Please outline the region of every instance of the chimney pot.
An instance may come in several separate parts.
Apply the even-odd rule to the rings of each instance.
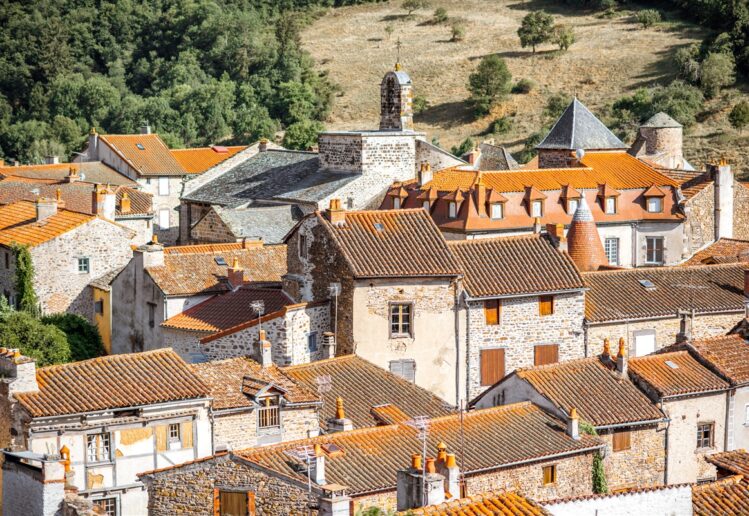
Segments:
[[[568,435],[576,440],[580,440],[579,429],[579,420],[576,408],[572,407],[569,412],[568,427]]]
[[[353,423],[351,419],[346,418],[342,396],[336,397],[336,412],[334,418],[328,419],[327,423],[328,425],[328,432],[330,433],[353,430]]]
[[[342,397],[338,396],[336,400],[336,418],[339,419],[345,419],[345,414],[343,401]]]
[[[270,342],[266,337],[265,330],[260,330],[259,335],[259,340],[261,356],[261,367],[264,368],[270,367],[273,363],[272,358],[272,346]]]
[[[426,473],[436,473],[435,460],[435,459],[430,457],[426,459]]]
[[[58,208],[58,204],[55,199],[43,198],[38,198],[36,202],[36,221],[38,222],[46,219],[57,214]]]
[[[245,281],[244,274],[245,270],[240,267],[239,262],[237,257],[234,257],[232,263],[231,267],[227,268],[227,278],[230,285],[233,290],[235,290],[241,286]]]
[[[604,358],[606,358],[610,359],[610,341],[608,337],[604,339],[603,349],[603,353],[602,354]]]
[[[128,192],[124,191],[120,200],[120,212],[124,214],[130,213],[131,209],[131,201]]]
[[[452,468],[457,467],[456,455],[453,453],[449,453],[445,456],[447,456],[447,460],[446,464],[448,468]]]
[[[411,468],[415,470],[421,470],[422,468],[422,459],[421,454],[417,453],[413,453],[411,459]]]
[[[623,376],[625,376],[627,372],[627,355],[626,344],[625,340],[622,336],[619,340],[619,348],[616,361],[617,371]]]
[[[342,208],[340,199],[336,198],[330,200],[329,208],[326,211],[327,218],[331,224],[339,226],[345,224],[345,212]]]
[[[336,354],[336,340],[334,332],[324,332],[322,340],[322,359],[334,358]]]
[[[269,140],[266,138],[261,138],[258,143],[258,151],[261,152],[265,152],[267,151],[267,147]]]

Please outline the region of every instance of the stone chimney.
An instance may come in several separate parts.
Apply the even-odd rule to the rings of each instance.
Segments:
[[[580,440],[579,427],[579,419],[576,408],[570,408],[569,416],[567,424],[567,434],[571,437],[576,440]]]
[[[80,176],[78,171],[78,167],[70,165],[68,174],[65,179],[65,182],[69,183],[73,183],[78,181],[79,179],[80,181]]]
[[[260,330],[259,333],[258,342],[260,353],[261,360],[260,361],[262,367],[265,368],[269,367],[273,364],[272,357],[272,347],[270,341],[267,339],[265,330]]]
[[[36,377],[36,369],[35,362],[32,358],[22,355],[18,349],[12,349],[1,347],[0,352],[0,381],[6,382],[8,386],[8,393],[11,394],[18,392],[35,392],[39,391],[39,387]]]
[[[144,269],[152,267],[164,266],[164,245],[159,244],[157,235],[153,235],[151,242],[138,247],[136,251],[142,254],[143,264]]]
[[[610,341],[608,337],[604,339],[603,350],[601,356],[601,360],[608,366],[612,364],[612,361],[610,349]]]
[[[424,469],[422,471],[421,454],[413,454],[410,467],[397,471],[397,511],[403,511],[443,503],[445,499],[445,478],[436,472],[435,460],[427,457]]]
[[[107,186],[96,184],[92,192],[92,213],[108,220],[114,220],[116,211],[116,194]]]
[[[46,156],[44,159],[45,164],[59,164],[59,156],[53,155],[49,156]]]
[[[325,212],[325,216],[332,225],[341,226],[345,224],[345,210],[342,208],[340,199],[335,198],[330,200],[329,208]]]
[[[351,499],[347,494],[347,487],[334,484],[329,484],[320,487],[322,492],[319,501],[319,516],[351,516]]]
[[[546,229],[547,233],[550,237],[555,247],[561,251],[568,251],[568,244],[564,229],[564,224],[559,223],[557,224],[546,224]]]
[[[145,135],[151,134],[151,128],[149,124],[147,123],[144,124],[144,125],[140,127],[140,134]]]
[[[617,356],[616,365],[617,372],[623,377],[626,377],[627,373],[627,355],[626,344],[625,340],[622,336],[619,340],[618,352]]]
[[[62,197],[62,190],[59,188],[57,188],[55,194],[55,201],[56,199],[58,209],[63,209],[65,206],[65,202]]]
[[[339,396],[336,400],[336,414],[334,418],[328,419],[327,424],[328,433],[332,433],[353,430],[353,421],[345,417],[345,415],[343,399]]]
[[[99,159],[98,147],[99,141],[98,135],[96,131],[95,127],[92,127],[89,134],[88,145],[86,152],[86,161],[98,161]]]
[[[447,448],[444,442],[438,443],[438,451],[436,464],[437,472],[444,477],[445,481],[444,487],[446,494],[449,494],[449,498],[453,499],[460,498],[460,473],[454,453],[447,453]]]
[[[426,161],[422,161],[420,166],[418,178],[419,180],[419,185],[422,187],[433,179],[433,174],[431,169],[431,165]]]
[[[325,476],[325,453],[319,443],[315,443],[313,448],[314,450],[314,456],[310,460],[310,479],[316,484],[321,486],[327,484]]]
[[[261,138],[258,143],[258,152],[265,152],[267,151],[267,147],[269,142],[267,138]]]
[[[131,211],[131,200],[127,191],[123,191],[120,201],[120,212],[123,214],[129,214]]]
[[[36,208],[36,221],[39,222],[57,214],[58,209],[58,205],[56,199],[52,199],[43,197],[37,199],[35,204]]]
[[[714,181],[714,210],[715,240],[722,238],[733,238],[734,189],[734,176],[730,166],[725,159],[721,159],[718,165],[709,165],[709,171],[711,176]]]
[[[324,332],[322,339],[322,359],[334,358],[336,354],[336,340],[335,333],[331,332]]]
[[[237,257],[234,257],[232,262],[231,267],[227,268],[227,278],[231,288],[235,290],[241,286],[245,282],[244,273],[244,269],[240,267],[239,262]]]
[[[608,264],[604,248],[591,212],[586,200],[582,195],[572,220],[567,236],[568,253],[580,271],[593,271],[598,270],[600,266]]]

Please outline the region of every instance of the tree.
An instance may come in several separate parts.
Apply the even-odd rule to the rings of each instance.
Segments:
[[[468,88],[471,93],[470,99],[473,104],[475,109],[478,114],[487,114],[495,104],[505,98],[511,89],[512,76],[504,60],[498,56],[494,55],[488,55],[483,58],[479,64],[476,71],[469,76],[469,81]]]
[[[412,18],[415,11],[422,9],[426,9],[430,7],[430,2],[427,0],[406,0],[401,5],[402,9],[407,10],[407,17]]]
[[[729,115],[729,121],[733,127],[741,132],[749,125],[749,102],[745,100],[742,100],[734,106]]]
[[[710,53],[702,63],[700,69],[700,85],[702,90],[708,98],[713,98],[719,93],[721,88],[731,85],[735,82],[735,67],[733,58],[731,55],[723,53]]]
[[[459,157],[473,150],[475,146],[475,144],[472,138],[469,137],[464,140],[457,146],[453,146],[451,149],[451,154]]]
[[[391,36],[394,31],[394,26],[391,24],[387,24],[384,29],[384,31],[386,35],[387,40],[390,40]]]
[[[283,146],[292,149],[307,150],[316,144],[318,135],[325,128],[320,122],[307,120],[291,124],[286,130],[283,141]]]
[[[415,95],[413,99],[413,110],[414,114],[419,114],[425,111],[430,107],[430,103],[427,98],[421,95]]]
[[[521,45],[524,48],[530,46],[534,54],[536,51],[536,47],[541,44],[550,41],[553,35],[554,21],[551,15],[543,11],[535,11],[526,15],[523,19],[520,27],[517,32],[520,39]]]
[[[84,318],[79,315],[70,313],[61,313],[43,317],[40,321],[44,324],[51,325],[59,329],[65,334],[70,351],[71,361],[79,361],[97,357],[105,354],[103,343],[97,327]]]
[[[40,311],[39,302],[33,286],[34,278],[34,267],[30,252],[27,246],[19,245],[15,245],[12,247],[15,257],[16,266],[15,275],[15,289],[18,309],[37,317]]]
[[[71,360],[70,349],[65,334],[59,329],[52,325],[44,324],[30,314],[22,311],[11,311],[4,314],[0,319],[0,342],[3,342],[3,346],[9,348],[19,348],[22,354],[35,359],[39,367],[56,364],[65,363]]]
[[[438,7],[434,12],[433,16],[433,20],[435,24],[441,24],[447,22],[449,18],[447,10],[443,7]]]
[[[600,452],[595,452],[593,459],[592,474],[593,492],[597,494],[608,494],[608,489],[606,476],[602,458]]]
[[[567,51],[571,45],[575,43],[576,39],[574,30],[571,26],[563,25],[558,25],[554,27],[553,42],[559,46],[560,50]]]
[[[451,42],[459,42],[464,40],[466,31],[465,26],[465,22],[461,19],[454,19],[451,24]]]
[[[636,16],[637,22],[641,24],[643,28],[648,28],[660,22],[662,18],[660,12],[654,9],[645,9],[638,12]]]
[[[562,114],[572,101],[572,99],[569,95],[559,92],[550,96],[543,111],[544,118],[547,124],[550,124],[556,121]]]

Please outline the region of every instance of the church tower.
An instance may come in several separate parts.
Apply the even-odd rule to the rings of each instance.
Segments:
[[[400,63],[396,63],[395,70],[385,74],[381,83],[381,113],[379,131],[413,131],[413,108],[412,103],[413,99],[412,82],[408,74],[401,69]]]

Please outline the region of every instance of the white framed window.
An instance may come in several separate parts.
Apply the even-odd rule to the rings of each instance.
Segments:
[[[605,199],[605,213],[608,214],[616,214],[616,198],[614,197],[608,197],[606,198]]]
[[[543,213],[543,206],[542,201],[538,200],[535,200],[531,202],[531,216],[535,218],[538,217],[542,217]]]
[[[180,429],[180,425],[178,423],[168,424],[168,441],[170,444],[175,443],[181,443]]]
[[[501,203],[492,203],[490,206],[490,213],[491,219],[502,219],[503,217],[503,204]]]
[[[576,211],[579,205],[579,200],[577,199],[570,199],[568,202],[568,214],[573,215]]]
[[[308,351],[311,353],[317,352],[318,348],[318,336],[317,332],[312,332],[307,335],[307,343]]]
[[[646,263],[651,264],[662,264],[664,261],[664,237],[646,237]]]
[[[649,355],[655,352],[656,346],[656,334],[655,330],[638,330],[634,332],[634,356],[639,357]]]
[[[610,265],[619,265],[619,238],[611,237],[605,239],[604,243],[605,253],[607,258]]]
[[[391,338],[398,337],[412,336],[412,303],[394,303],[390,305],[390,334]]]
[[[430,201],[426,200],[428,201],[423,201],[423,202],[422,206],[424,210],[429,211],[431,210],[431,205]]]
[[[91,434],[87,435],[87,456],[88,462],[105,462],[111,460],[110,449],[110,434],[105,432],[103,433]]]
[[[451,218],[456,218],[457,216],[457,203],[452,201],[450,201],[448,207],[448,217]]]
[[[169,177],[158,177],[158,196],[169,196]]]
[[[159,225],[161,229],[169,229],[170,225],[170,209],[160,209],[159,212]]]
[[[77,271],[82,274],[86,274],[90,273],[90,259],[87,257],[78,257],[77,260]]]
[[[108,498],[104,498],[92,500],[94,507],[99,508],[99,513],[108,516],[118,516],[117,505],[117,498],[113,497]]]
[[[397,197],[394,197],[393,200],[393,209],[400,209],[401,207],[401,199]]]
[[[659,197],[648,197],[647,200],[647,211],[650,213],[659,213],[663,211],[663,199]]]

